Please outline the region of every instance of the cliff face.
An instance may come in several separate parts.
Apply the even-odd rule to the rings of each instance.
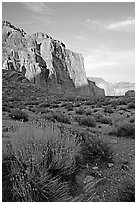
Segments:
[[[89,80],[94,81],[98,87],[103,88],[105,91],[105,95],[108,96],[116,96],[125,95],[125,93],[129,90],[135,90],[135,83],[126,82],[112,83],[108,82],[101,78],[91,77],[90,76]]]
[[[91,85],[87,79],[84,67],[84,60],[82,55],[68,50],[62,42],[52,39],[52,37],[40,32],[30,36],[25,33],[22,29],[16,28],[8,22],[4,20],[3,25],[3,38],[2,42],[3,46],[3,69],[14,69],[22,72],[25,77],[35,84],[51,92],[77,93],[81,95],[104,96],[104,92],[94,84]]]

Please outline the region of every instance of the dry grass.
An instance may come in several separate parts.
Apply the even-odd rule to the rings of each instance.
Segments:
[[[48,127],[44,130],[33,127],[23,126],[25,127],[19,127],[19,130],[13,134],[11,143],[12,145],[12,155],[8,158],[3,156],[3,164],[9,159],[10,166],[10,170],[7,175],[5,173],[4,180],[3,195],[7,195],[7,187],[10,180],[11,184],[12,199],[11,197],[9,201],[16,201],[20,202],[25,201],[29,202],[32,201],[63,201],[67,200],[70,195],[74,194],[77,187],[76,178],[77,173],[81,171],[79,163],[80,159],[80,146],[76,138],[66,132],[61,132],[56,126]],[[7,172],[8,171],[6,167],[4,167],[3,172]]]

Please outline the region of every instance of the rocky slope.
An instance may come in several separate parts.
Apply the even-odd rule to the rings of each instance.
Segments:
[[[85,71],[84,66],[84,60],[82,55],[68,50],[62,42],[55,40],[50,36],[46,34],[40,32],[33,35],[27,35],[23,29],[17,28],[10,23],[6,21],[3,22],[2,37],[2,43],[3,51],[2,53],[3,69],[14,69],[18,71],[22,72],[25,77],[38,86],[48,90],[48,92],[53,93],[64,93],[85,95],[96,96],[100,97],[105,96],[104,90],[97,87],[94,83],[87,80]]]
[[[104,89],[105,91],[105,95],[108,96],[116,96],[125,95],[125,93],[129,90],[135,90],[135,83],[126,82],[112,83],[108,82],[101,78],[95,77],[89,77],[88,79],[95,82],[97,86]]]

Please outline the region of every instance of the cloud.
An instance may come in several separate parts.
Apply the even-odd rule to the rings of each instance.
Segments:
[[[85,68],[86,70],[87,76],[92,76],[101,77],[109,81],[114,81],[112,82],[119,81],[125,81],[123,80],[130,81],[134,81],[135,63],[135,55],[134,50],[128,50],[113,52],[115,51],[110,50],[105,47],[102,46],[97,49],[93,50],[90,55],[86,56],[84,60],[85,64]]]
[[[127,17],[126,19],[125,17],[123,21],[123,19],[118,21],[110,20],[104,20],[96,19],[92,20],[90,19],[86,19],[85,23],[87,24],[85,25],[91,28],[102,29],[113,31],[132,32],[134,32],[135,26],[135,19],[132,17]]]
[[[127,19],[127,20],[116,22],[114,22],[110,24],[107,26],[106,25],[106,29],[117,31],[128,31],[126,32],[134,31],[135,23],[135,19]]]
[[[82,36],[77,35],[73,37],[76,39],[81,40],[86,40],[86,38]]]
[[[46,3],[42,2],[22,2],[22,3],[26,9],[38,14],[45,14],[46,12],[46,15],[51,15],[53,12],[51,8]]]
[[[42,2],[21,2],[25,8],[26,9],[30,11],[33,18],[37,19],[45,23],[50,23],[51,21],[50,17],[52,16],[54,12],[53,13],[53,8],[52,10],[48,3]]]

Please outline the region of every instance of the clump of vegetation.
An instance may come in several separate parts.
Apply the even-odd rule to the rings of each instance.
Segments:
[[[119,98],[118,102],[120,106],[121,105],[127,105],[127,100],[124,98]]]
[[[48,112],[42,117],[46,120],[50,120],[49,121],[55,122],[55,118],[53,116],[52,112]]]
[[[71,124],[70,117],[66,114],[64,114],[60,112],[53,112],[52,114],[54,119],[55,119],[59,122],[66,123],[67,124]]]
[[[98,138],[97,134],[96,136],[94,136],[86,132],[83,132],[79,134],[81,135],[81,136],[84,141],[83,146],[81,150],[82,150],[82,154],[84,158],[85,162],[91,165],[95,165],[94,164],[99,162],[104,163],[112,162],[113,158],[112,151],[108,145],[99,138]]]
[[[41,107],[37,107],[36,110],[37,113],[45,114],[49,112],[50,110],[47,108]]]
[[[59,104],[51,104],[50,106],[51,110],[53,108],[58,108],[59,106]]]
[[[75,114],[83,115],[85,112],[85,110],[81,107],[79,108],[75,111],[77,113]]]
[[[126,122],[126,123],[119,124],[116,131],[116,136],[119,137],[136,138],[135,137],[135,124],[134,123],[130,123]]]
[[[79,124],[80,125],[84,125],[90,127],[95,127],[96,125],[96,123],[93,117],[91,116],[87,116],[83,115],[85,116],[76,116],[75,119]]]
[[[14,110],[10,112],[12,113],[9,113],[9,115],[12,119],[17,120],[22,120],[23,122],[28,121],[29,117],[28,118],[28,114],[21,110],[17,109]]]
[[[2,111],[5,112],[11,112],[11,108],[5,104],[2,104]]]
[[[86,105],[92,105],[93,103],[93,101],[89,100],[84,103]]]
[[[80,146],[76,138],[72,136],[66,132],[60,132],[56,126],[52,129],[47,127],[45,131],[41,129],[25,126],[27,127],[20,127],[18,132],[15,133],[12,138],[11,145],[12,146],[11,151],[8,157],[3,157],[3,201],[22,202],[50,202],[65,201],[77,192],[78,185],[77,183],[76,176],[81,172],[83,168],[82,159],[80,153]],[[10,185],[10,191],[8,190]]]
[[[77,102],[75,103],[75,107],[80,107],[81,105],[81,103]]]
[[[61,105],[61,107],[66,107],[70,105],[70,103],[68,102],[63,102]]]
[[[68,110],[66,111],[73,111],[73,109],[74,105],[72,103],[68,103],[65,108]]]
[[[135,109],[135,103],[131,102],[132,103],[127,104],[127,109]]]
[[[89,109],[88,108],[85,112],[86,115],[92,115],[93,114],[91,110]]]
[[[130,182],[124,182],[123,184],[122,182],[122,187],[119,191],[118,196],[118,202],[135,202],[135,188],[134,184],[133,184]]]
[[[135,122],[135,116],[133,116],[130,118],[130,122],[133,123]]]
[[[39,107],[42,107],[46,108],[50,107],[50,103],[48,102],[43,103],[39,104]]]
[[[113,113],[114,111],[113,112],[112,107],[113,106],[109,105],[105,107],[104,110],[105,113]]]
[[[103,124],[108,124],[112,125],[112,120],[108,117],[102,116],[104,117],[100,117],[98,121],[99,122]]]

